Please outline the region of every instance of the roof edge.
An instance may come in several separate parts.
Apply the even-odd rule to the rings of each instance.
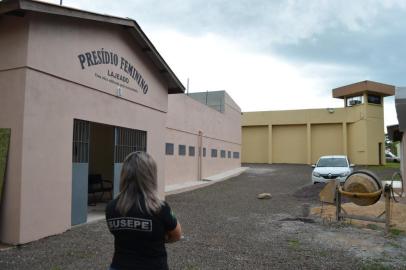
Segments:
[[[128,18],[117,17],[73,8],[72,7],[62,6],[50,3],[30,0],[7,0],[0,2],[0,14],[5,14],[14,11],[28,11],[69,17],[112,24],[120,25],[131,29],[138,44],[158,69],[160,74],[168,81],[168,94],[179,93],[184,93],[185,88],[166,62],[135,20]]]
[[[380,95],[384,97],[391,96],[395,95],[395,86],[393,85],[386,84],[373,81],[366,80],[364,81],[358,82],[351,84],[335,88],[331,91],[334,98],[340,98],[342,99],[346,97],[356,95],[365,92],[375,93]]]

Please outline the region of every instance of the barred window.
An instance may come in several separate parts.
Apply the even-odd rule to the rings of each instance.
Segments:
[[[139,151],[146,152],[147,146],[147,132],[145,131],[133,129],[119,127],[115,127],[115,150],[114,157],[115,163],[122,163],[127,156],[131,153],[135,151]]]
[[[217,156],[217,149],[211,149],[211,157],[212,157],[216,158]]]
[[[195,156],[195,147],[193,146],[189,146],[189,156]]]
[[[178,154],[181,156],[185,156],[186,154],[186,145],[179,145],[178,148]]]
[[[172,143],[166,143],[165,146],[165,154],[168,155],[174,155],[174,144]]]
[[[75,163],[88,163],[89,159],[89,149],[90,125],[88,121],[86,121],[74,119],[73,136],[73,140],[72,161]]]
[[[231,151],[228,151],[228,158],[231,158]]]
[[[225,158],[226,156],[226,151],[225,150],[221,150],[221,158]]]
[[[206,157],[206,148],[204,146],[203,151],[203,157]]]

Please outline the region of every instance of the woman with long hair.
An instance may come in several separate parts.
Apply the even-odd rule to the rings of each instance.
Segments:
[[[157,169],[156,164],[150,155],[144,152],[133,152],[125,158],[121,172],[120,187],[120,193],[115,199],[108,203],[106,210],[106,219],[108,227],[114,238],[114,254],[110,268],[111,270],[136,269],[151,269],[158,270],[163,269],[168,269],[167,258],[165,243],[178,241],[181,237],[181,227],[168,204],[158,198],[157,189]]]

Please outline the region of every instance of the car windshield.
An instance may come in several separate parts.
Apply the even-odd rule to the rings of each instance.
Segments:
[[[348,166],[347,162],[345,158],[324,158],[320,159],[317,165],[317,167],[346,167]]]

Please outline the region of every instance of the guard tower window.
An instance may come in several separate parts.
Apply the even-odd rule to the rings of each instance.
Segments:
[[[368,94],[368,103],[375,104],[382,104],[382,100],[381,96],[376,95]]]
[[[353,97],[348,97],[346,100],[346,106],[349,107],[354,106],[359,104],[363,104],[363,96],[355,96]]]

